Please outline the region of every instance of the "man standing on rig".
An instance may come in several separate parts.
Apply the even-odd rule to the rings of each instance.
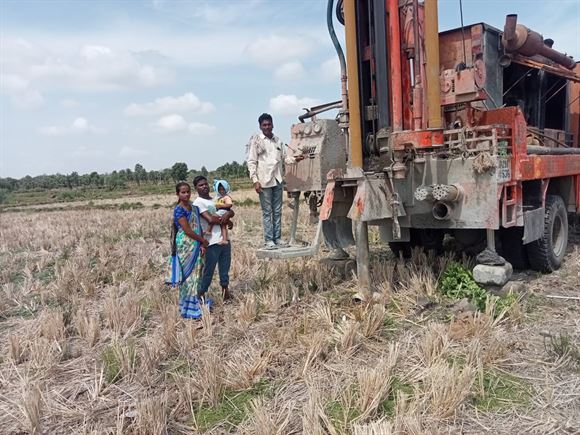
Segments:
[[[287,246],[286,242],[281,239],[281,222],[283,195],[283,163],[293,164],[304,159],[304,155],[287,156],[282,141],[273,134],[273,121],[271,115],[264,113],[257,119],[261,132],[253,135],[246,146],[246,156],[249,175],[253,183],[254,188],[259,195],[260,203],[262,211],[265,248],[270,249]]]

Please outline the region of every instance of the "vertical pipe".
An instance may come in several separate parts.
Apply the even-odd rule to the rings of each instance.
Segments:
[[[402,86],[401,63],[401,51],[400,28],[400,24],[398,0],[388,0],[387,8],[389,27],[389,61],[390,70],[392,102],[392,123],[393,131],[398,131],[402,130]]]
[[[440,76],[439,72],[440,68],[439,53],[438,18],[437,4],[437,0],[425,0],[425,40],[427,88],[428,127],[432,129],[438,129],[442,128],[442,123],[440,99]]]
[[[300,196],[300,192],[297,192],[293,198],[293,214],[291,224],[290,235],[290,239],[289,243],[291,247],[296,244],[296,239],[297,225],[299,216]]]
[[[358,285],[364,295],[367,301],[370,296],[370,272],[369,253],[368,230],[368,223],[359,220],[355,222],[356,251],[357,277]]]
[[[487,247],[490,251],[495,252],[496,252],[495,241],[495,231],[492,229],[486,229]]]
[[[348,85],[349,127],[350,147],[350,167],[363,168],[361,120],[359,79],[358,70],[358,60],[355,0],[344,0],[344,14],[345,28],[346,50]]]

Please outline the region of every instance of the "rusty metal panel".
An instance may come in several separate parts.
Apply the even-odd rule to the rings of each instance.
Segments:
[[[306,158],[297,164],[287,165],[285,177],[287,192],[314,191],[321,191],[325,190],[327,173],[332,169],[346,168],[346,149],[345,138],[335,120],[319,119],[309,122],[292,125],[292,137],[289,147],[292,154],[303,154]]]
[[[520,168],[519,179],[526,180],[549,178],[580,174],[580,155],[530,155],[526,159],[521,161]]]
[[[412,227],[423,228],[489,228],[496,229],[500,227],[499,196],[501,192],[495,169],[477,174],[473,167],[474,157],[464,158],[457,158],[446,160],[429,157],[424,164],[415,164],[413,170],[411,191],[415,192],[418,187],[437,185],[458,185],[462,187],[463,193],[459,201],[447,203],[451,210],[448,220],[438,220],[434,218],[432,210],[435,202],[431,200],[415,201],[406,194],[403,200]],[[498,159],[495,155],[490,157],[494,159]],[[497,167],[497,160],[495,160],[495,167]]]
[[[361,220],[364,222],[374,221],[393,217],[393,196],[384,177],[372,176],[359,180],[357,189],[352,206],[347,216],[353,220]],[[399,202],[397,209],[397,216],[405,216],[406,213],[403,205]]]
[[[463,62],[464,54],[461,28],[439,33],[439,48],[440,64],[443,69],[455,69],[460,62]],[[465,39],[465,44],[466,66],[472,66],[472,46],[473,42],[471,36],[471,27],[467,25],[464,29]],[[482,26],[480,24],[475,26]]]

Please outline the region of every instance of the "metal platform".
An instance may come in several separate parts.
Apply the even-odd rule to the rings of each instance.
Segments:
[[[322,235],[322,221],[319,221],[317,225],[316,234],[312,243],[307,246],[291,246],[283,248],[273,249],[259,249],[255,252],[258,259],[264,259],[268,258],[273,259],[284,259],[313,256],[318,252],[321,243]]]

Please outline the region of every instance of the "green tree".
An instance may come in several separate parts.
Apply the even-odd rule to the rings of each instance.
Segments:
[[[172,166],[171,171],[172,177],[174,182],[183,181],[187,179],[188,171],[187,163],[179,162],[177,163],[176,163]]]
[[[8,190],[6,189],[0,188],[0,204],[7,202],[8,198]]]
[[[137,184],[141,184],[141,182],[145,182],[147,179],[147,172],[141,164],[137,163],[135,166],[134,171],[134,177]]]
[[[207,177],[209,173],[209,172],[205,166],[202,166],[200,172],[202,176]]]
[[[68,176],[69,178],[69,182],[71,187],[78,187],[80,183],[79,176],[78,172],[74,171]]]

